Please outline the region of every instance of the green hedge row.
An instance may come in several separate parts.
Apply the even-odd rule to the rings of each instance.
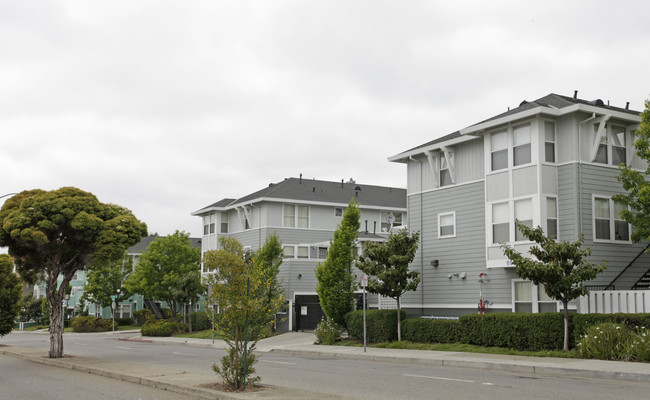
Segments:
[[[71,320],[71,324],[74,332],[78,332],[82,333],[87,332],[98,332],[111,331],[113,328],[112,319],[105,319],[87,316],[79,316],[81,317],[76,317]]]
[[[563,348],[564,326],[563,313],[541,313],[537,314],[515,313],[494,313],[490,314],[470,314],[461,316],[459,320],[441,320],[417,318],[405,320],[402,325],[402,339],[420,343],[462,343],[488,347],[501,347],[527,351],[550,350],[559,350]],[[641,326],[650,327],[650,314],[570,314],[570,347],[574,347],[579,339],[589,327],[606,322],[621,323],[631,327]]]
[[[397,340],[397,310],[366,310],[366,333],[367,341],[375,343]],[[349,336],[354,339],[363,340],[363,310],[358,311],[353,311],[345,315],[345,320]],[[402,309],[401,314],[401,319],[404,320],[406,316],[406,312]]]
[[[142,336],[152,336],[165,337],[172,336],[177,333],[185,332],[187,329],[185,324],[176,321],[164,320],[159,320],[157,321],[150,321],[145,323],[141,328],[141,332]]]
[[[212,328],[212,323],[208,315],[204,312],[194,312],[190,314],[192,325],[192,330],[197,331],[208,330]]]

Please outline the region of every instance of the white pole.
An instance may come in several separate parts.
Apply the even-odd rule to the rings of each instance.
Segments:
[[[364,348],[364,354],[366,351],[366,288],[367,287],[363,286],[363,318]]]

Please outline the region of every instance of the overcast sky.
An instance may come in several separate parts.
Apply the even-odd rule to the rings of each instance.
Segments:
[[[406,166],[386,161],[388,157],[497,114],[550,93],[572,96],[575,89],[583,99],[599,99],[640,111],[650,95],[650,1],[634,1],[333,1],[133,1],[48,1],[0,0],[0,195],[35,188],[49,190],[71,185],[96,194],[101,202],[117,203],[130,209],[154,231],[164,236],[180,229],[198,237],[202,232],[202,220],[189,214],[224,197],[240,197],[291,176],[326,180],[355,179],[357,183],[406,187]]]

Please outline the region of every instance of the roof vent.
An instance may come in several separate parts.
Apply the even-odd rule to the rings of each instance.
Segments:
[[[628,110],[629,110],[629,106],[630,102],[626,102],[626,104],[625,109]]]
[[[519,106],[523,106],[524,105],[529,103],[525,100],[523,100],[520,104]]]
[[[595,105],[598,106],[604,106],[604,102],[600,99],[597,99],[590,102],[590,103]]]
[[[573,98],[576,99],[577,99],[578,94],[578,90],[574,90],[574,94]]]

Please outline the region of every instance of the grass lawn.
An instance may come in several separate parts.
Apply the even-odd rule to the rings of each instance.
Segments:
[[[185,333],[173,335],[176,337],[193,338],[202,339],[212,339],[212,334],[211,330],[207,329],[209,330],[196,331],[191,333]],[[214,338],[220,340],[223,338],[219,334],[215,333]]]
[[[368,344],[368,347],[402,349],[440,351],[481,353],[541,357],[578,358],[580,358],[576,350],[572,350],[565,352],[560,350],[552,351],[548,350],[540,351],[521,351],[512,349],[495,347],[486,347],[464,344],[430,344],[414,343],[405,341],[399,342],[389,342]],[[344,346],[363,346],[363,342],[347,339],[336,343],[337,345]]]

